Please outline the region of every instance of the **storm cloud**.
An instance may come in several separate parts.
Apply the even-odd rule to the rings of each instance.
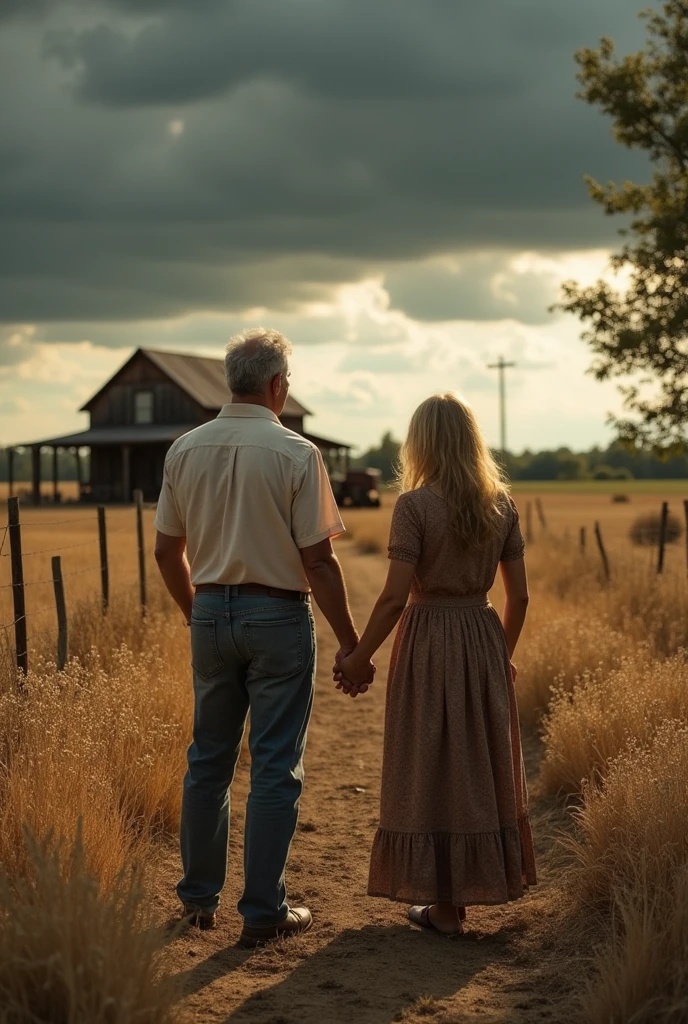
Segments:
[[[591,206],[581,178],[588,171],[603,179],[643,176],[643,162],[614,144],[605,121],[577,99],[572,51],[609,33],[625,48],[637,46],[641,30],[629,0],[580,0],[575,4],[545,0],[380,0],[375,5],[358,0],[208,0],[196,3],[128,0],[32,3],[3,0],[0,42],[0,163],[0,315],[7,322],[129,320],[172,317],[201,310],[237,312],[256,305],[286,312],[326,297],[339,284],[374,274],[387,276],[393,303],[422,319],[443,319],[466,308],[450,296],[456,281],[432,261],[443,254],[470,254],[585,249],[611,243],[615,227]],[[479,258],[461,280],[470,282],[475,318],[498,318],[514,312],[514,302],[492,286],[495,260]],[[548,282],[524,281],[523,315],[537,321],[536,304],[548,298]]]

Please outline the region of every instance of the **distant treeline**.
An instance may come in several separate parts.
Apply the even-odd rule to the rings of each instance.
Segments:
[[[27,482],[32,479],[31,456],[31,450],[27,448],[20,452],[15,451],[14,460],[14,479],[18,482]],[[58,452],[58,468],[59,478],[61,482],[75,481],[77,477],[75,455],[69,452]],[[45,481],[52,481],[53,467],[53,457],[51,451],[44,451],[41,455],[41,478]],[[8,462],[7,449],[0,447],[0,482],[8,482]],[[82,456],[84,479],[88,479],[88,456]]]
[[[565,447],[537,452],[527,450],[520,454],[508,453],[505,462],[507,473],[511,480],[538,481],[600,479],[688,479],[688,457],[674,457],[664,461],[647,451],[630,452],[617,442],[604,449],[596,447],[587,452],[576,453]],[[380,468],[384,481],[394,480],[394,468],[399,449],[399,443],[388,431],[378,444],[353,461],[355,466]],[[31,452],[27,449],[14,456],[14,479],[19,482],[31,481]],[[59,481],[76,481],[76,468],[74,454],[61,451],[58,455]],[[41,476],[44,481],[52,480],[52,452],[43,452],[41,456]],[[7,482],[7,450],[0,448],[0,481]],[[84,479],[88,479],[88,457],[82,457]],[[502,454],[496,453],[500,462]]]
[[[599,480],[650,479],[688,479],[688,456],[676,457],[663,460],[647,451],[629,451],[616,441],[605,449],[594,447],[589,452],[577,453],[565,447],[537,452],[527,450],[519,455],[508,453],[504,462],[510,480],[541,481],[595,479]],[[374,467],[380,469],[384,480],[392,480],[395,475],[394,468],[400,444],[387,432],[379,445],[370,449],[355,461],[357,465]],[[502,453],[495,453],[500,463]]]

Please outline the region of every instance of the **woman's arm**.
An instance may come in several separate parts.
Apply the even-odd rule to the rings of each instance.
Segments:
[[[367,626],[354,652],[337,663],[335,667],[335,676],[341,689],[343,678],[356,686],[366,682],[366,669],[375,653],[392,631],[398,622],[406,605],[416,566],[410,562],[393,559],[390,562],[386,584],[376,603]]]
[[[503,618],[503,624],[506,635],[509,657],[512,659],[525,621],[529,597],[525,561],[522,557],[517,559],[500,562],[500,568],[506,595],[506,600]]]

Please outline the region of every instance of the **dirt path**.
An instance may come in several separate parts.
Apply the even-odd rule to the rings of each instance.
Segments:
[[[241,888],[241,837],[248,768],[242,764],[233,791],[230,871],[218,929],[212,933],[188,933],[169,945],[169,966],[182,980],[186,995],[180,1004],[183,1020],[229,1024],[346,1024],[386,1024],[395,1020],[451,1022],[557,1022],[570,1019],[571,977],[556,964],[558,913],[555,870],[551,864],[552,831],[563,823],[559,813],[534,798],[533,813],[541,882],[526,899],[510,907],[469,910],[470,936],[456,943],[408,928],[404,906],[365,897],[370,842],[377,823],[385,680],[390,645],[379,656],[379,681],[367,696],[353,701],[332,689],[329,673],[337,644],[320,622],[318,689],[306,758],[306,788],[288,872],[289,896],[293,903],[305,902],[313,911],[316,926],[307,936],[251,953],[235,948],[241,923],[234,910]],[[357,621],[363,624],[383,580],[384,560],[357,555],[348,544],[339,546]],[[171,915],[176,909],[173,886],[179,876],[176,850],[171,849],[160,865],[160,903]],[[537,747],[531,740],[526,749],[533,768],[537,762]]]

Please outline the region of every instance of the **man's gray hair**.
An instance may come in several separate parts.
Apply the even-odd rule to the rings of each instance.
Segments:
[[[225,369],[228,386],[233,395],[260,395],[273,377],[288,370],[288,358],[292,351],[291,344],[278,330],[255,327],[246,330],[232,337],[227,345],[225,359]]]

